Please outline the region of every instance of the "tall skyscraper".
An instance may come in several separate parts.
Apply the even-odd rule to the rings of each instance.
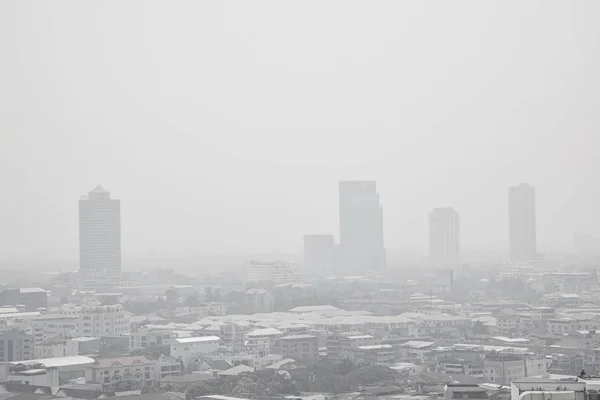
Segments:
[[[358,274],[362,275],[372,270],[380,270],[385,268],[386,262],[383,234],[383,216],[379,195],[376,190],[376,181],[340,181],[339,186],[339,214],[341,263],[338,267],[341,274]]]
[[[451,207],[435,208],[429,215],[429,244],[430,262],[437,268],[454,268],[459,265],[460,253],[460,218],[458,213]]]
[[[304,276],[325,276],[331,273],[333,259],[334,243],[334,236],[325,234],[304,235]]]
[[[120,200],[112,199],[109,192],[99,185],[80,200],[79,205],[80,251],[80,272],[86,274],[93,274],[98,276],[117,277],[121,271],[121,240],[120,217]]]
[[[526,183],[522,183],[518,186],[509,187],[509,225],[510,259],[512,263],[527,263],[537,259],[536,234],[535,190],[535,188]]]

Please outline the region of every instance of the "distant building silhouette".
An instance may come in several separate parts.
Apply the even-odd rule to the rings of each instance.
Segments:
[[[454,268],[458,266],[460,259],[460,218],[458,213],[451,207],[435,208],[429,215],[429,249],[430,261],[435,268]]]
[[[510,259],[512,263],[529,263],[537,258],[536,231],[535,188],[527,183],[522,183],[518,186],[509,187],[509,227]]]
[[[340,181],[339,186],[339,213],[340,237],[341,263],[339,273],[363,274],[371,270],[380,270],[385,268],[386,262],[383,235],[383,214],[379,196],[376,190],[376,181]]]
[[[88,276],[93,275],[111,277],[118,277],[121,272],[121,238],[120,215],[120,200],[112,199],[109,192],[99,185],[80,200],[79,205],[80,251],[80,272]]]
[[[304,275],[317,276],[325,276],[331,273],[333,259],[334,245],[334,236],[325,234],[304,235]]]

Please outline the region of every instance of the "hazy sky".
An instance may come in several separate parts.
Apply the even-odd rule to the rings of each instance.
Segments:
[[[508,186],[527,181],[537,187],[539,248],[570,247],[572,233],[600,231],[600,1],[454,1],[348,1],[47,1],[5,0],[0,3],[0,255],[32,254],[76,258],[78,253],[78,198],[100,183],[122,200],[123,249],[130,255],[191,253],[300,251],[305,233],[338,233],[337,181],[347,179],[376,179],[384,208],[385,239],[388,250],[427,246],[427,214],[434,206],[452,206],[461,214],[463,245],[484,245],[507,241]]]

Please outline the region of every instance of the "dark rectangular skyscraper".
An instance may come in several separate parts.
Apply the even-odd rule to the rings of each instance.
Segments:
[[[120,216],[120,200],[111,199],[109,192],[99,185],[86,196],[79,201],[80,252],[80,273],[102,275],[109,277],[117,277],[121,271],[121,239]]]
[[[386,265],[383,235],[383,214],[375,181],[341,181],[339,185],[339,213],[341,264],[338,272],[342,274],[364,274],[371,270],[382,270]]]
[[[536,233],[535,188],[526,183],[522,183],[518,186],[509,187],[509,228],[510,256],[511,262],[516,263],[524,262],[529,263],[537,258]]]

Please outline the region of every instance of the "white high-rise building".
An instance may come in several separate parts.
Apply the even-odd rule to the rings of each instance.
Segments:
[[[341,264],[338,273],[345,274],[363,274],[368,271],[385,269],[386,262],[383,234],[383,214],[379,196],[376,189],[376,181],[340,181],[339,186],[339,212]]]
[[[512,263],[528,263],[534,260],[538,257],[536,243],[536,223],[535,200],[535,188],[526,183],[522,183],[518,186],[509,187],[509,225],[510,259]]]
[[[459,265],[460,257],[460,218],[458,213],[451,207],[440,207],[433,210],[429,215],[429,247],[430,261],[435,268],[454,268]]]
[[[110,198],[110,193],[101,186],[97,187],[79,201],[80,254],[80,272],[88,277],[97,275],[98,279],[117,277],[121,271],[121,238],[120,215],[120,200]]]

